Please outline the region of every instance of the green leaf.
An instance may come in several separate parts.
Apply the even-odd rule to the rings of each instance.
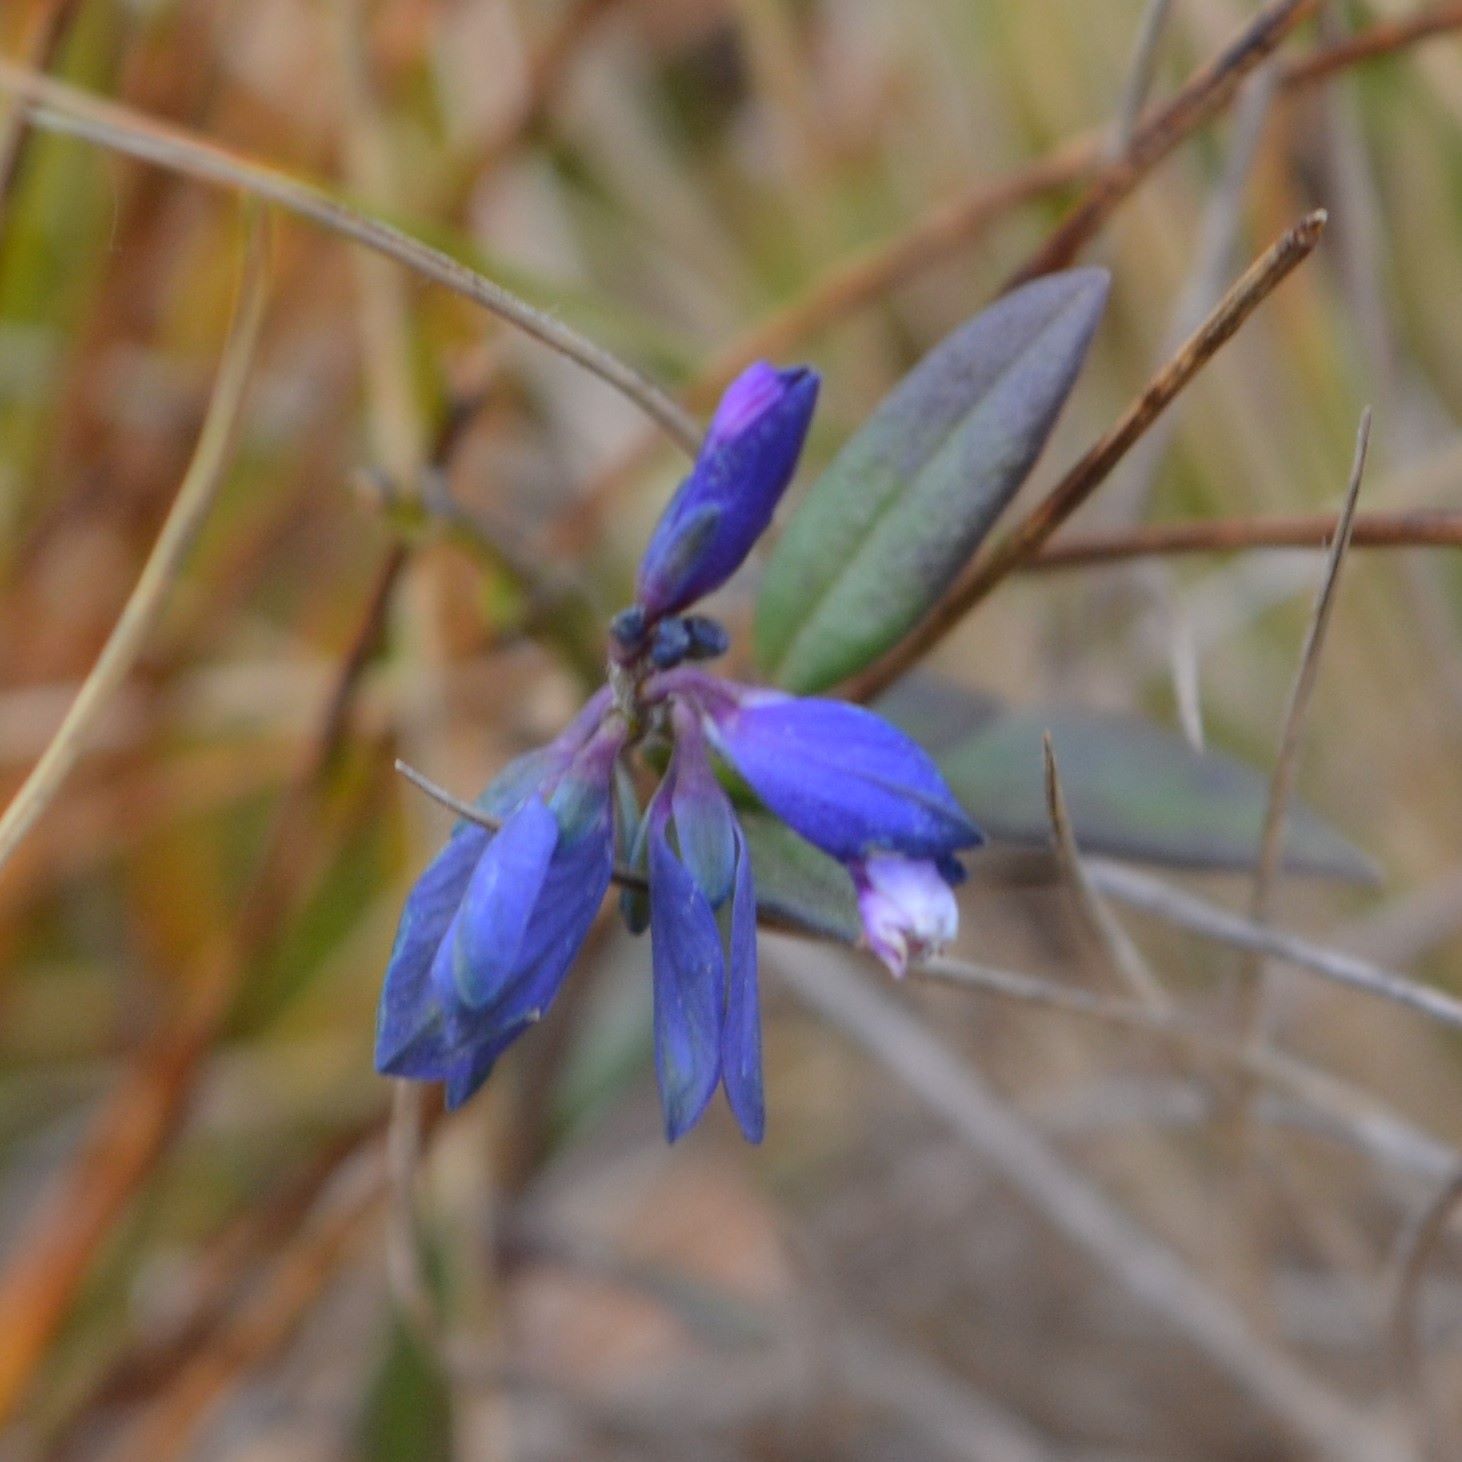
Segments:
[[[1247,871],[1254,867],[1268,796],[1268,778],[1259,771],[1227,755],[1197,752],[1176,734],[1138,719],[1066,710],[998,712],[973,733],[935,753],[957,797],[994,842],[1047,846],[1051,836],[1043,780],[1042,735],[1050,731],[1078,845],[1087,853],[1197,869]],[[1290,870],[1357,881],[1373,881],[1377,873],[1370,859],[1308,809],[1294,807],[1288,823],[1285,861]]]
[[[385,1354],[370,1384],[359,1421],[354,1455],[364,1462],[392,1462],[409,1457],[414,1462],[452,1462],[453,1438],[450,1385],[435,1357],[398,1321],[392,1323]]]
[[[1008,294],[937,345],[891,393],[816,481],[770,557],[755,621],[758,656],[771,679],[802,694],[820,690],[859,670],[901,638],[948,587],[1032,469],[1075,379],[1107,297],[1107,271],[1087,268],[1046,276]]]
[[[855,943],[862,932],[851,875],[842,865],[807,842],[773,816],[761,809],[739,808],[737,813],[749,846],[759,913],[804,931],[849,943]]]

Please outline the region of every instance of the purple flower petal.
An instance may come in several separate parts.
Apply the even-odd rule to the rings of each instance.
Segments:
[[[422,1049],[431,1046],[434,1027],[434,1005],[429,976],[434,959],[491,834],[478,825],[462,823],[413,888],[403,910],[388,967],[378,1013],[375,1064],[380,1073],[407,1076],[415,1075],[414,1066],[423,1058]]]
[[[748,848],[739,828],[735,831],[737,858],[731,920],[728,990],[721,1046],[722,1077],[729,1104],[747,1141],[758,1144],[764,1135],[765,1119],[757,961],[756,903]]]
[[[464,893],[450,930],[433,963],[432,976],[440,999],[449,1006],[456,1000],[473,1010],[490,1005],[516,969],[529,920],[534,916],[559,836],[558,820],[537,795],[529,797],[507,820],[481,856]]]
[[[736,826],[729,799],[715,776],[698,722],[693,716],[677,716],[674,764],[668,779],[671,790],[671,804],[680,855],[713,909],[718,908],[731,893],[736,864]]]
[[[658,797],[650,812],[649,862],[651,885],[651,922],[655,1058],[668,1139],[673,1142],[697,1122],[714,1091],[720,1075],[720,1038],[724,992],[724,958],[715,917],[704,894],[670,847],[666,833],[667,812],[664,799]]]
[[[741,693],[738,703],[707,718],[710,736],[771,811],[807,840],[845,862],[882,848],[918,858],[936,858],[981,841],[980,833],[956,802],[933,760],[912,740],[869,710],[841,702],[754,691]]]
[[[820,378],[806,367],[780,371],[760,362],[747,369],[726,391],[691,474],[683,481],[655,528],[640,567],[636,600],[652,621],[676,612],[721,586],[736,571],[768,524],[797,464],[815,404]]]

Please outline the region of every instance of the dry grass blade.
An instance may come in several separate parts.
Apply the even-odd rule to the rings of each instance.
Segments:
[[[48,806],[85,750],[88,734],[131,669],[157,621],[210,510],[230,464],[243,399],[252,366],[267,294],[268,232],[258,218],[251,223],[240,290],[205,421],[185,477],[137,583],[93,667],[49,745],[0,818],[0,869]]]
[[[1041,1137],[1005,1108],[992,1091],[912,1013],[888,993],[804,947],[779,962],[781,978],[793,995],[883,1065],[954,1129],[981,1161],[998,1171],[1058,1231],[1113,1277],[1137,1303],[1163,1318],[1243,1390],[1322,1456],[1379,1462],[1396,1454],[1365,1413],[1337,1395],[1249,1327],[1239,1311],[1202,1281],[1179,1256],[1162,1245],[1065,1164]]]
[[[1431,1180],[1452,1171],[1457,1161],[1456,1149],[1403,1119],[1366,1092],[1290,1054],[1262,1045],[1249,1046],[1212,1032],[1171,1011],[1159,1011],[1130,1000],[1115,999],[1031,975],[947,957],[935,957],[912,966],[914,975],[975,994],[1151,1037],[1194,1058],[1243,1074],[1284,1094],[1327,1123],[1330,1131],[1379,1163],[1398,1171]]]
[[[1170,101],[1136,129],[1125,152],[1093,182],[1085,195],[1041,247],[1007,282],[1007,289],[1070,264],[1084,246],[1152,169],[1165,159],[1182,140],[1225,107],[1245,77],[1266,58],[1297,25],[1315,11],[1319,0],[1271,0],[1217,57],[1193,76]]]
[[[0,89],[21,99],[34,125],[71,135],[212,184],[237,189],[270,202],[393,259],[479,305],[590,371],[641,407],[685,452],[694,455],[701,440],[696,421],[642,374],[600,346],[450,256],[385,223],[347,208],[322,192],[265,165],[235,155],[218,146],[5,61],[0,61]]]
[[[1440,1416],[1438,1402],[1426,1383],[1424,1346],[1419,1334],[1419,1299],[1427,1265],[1462,1199],[1462,1171],[1457,1170],[1422,1212],[1400,1245],[1397,1286],[1392,1309],[1391,1340],[1394,1359],[1402,1383],[1414,1399],[1429,1457],[1435,1462],[1447,1462],[1456,1456],[1456,1446],[1449,1446],[1444,1419]]]
[[[1119,107],[1111,150],[1114,158],[1121,158],[1128,152],[1136,132],[1141,114],[1151,90],[1163,33],[1172,11],[1173,0],[1149,0],[1140,20],[1126,82]]]
[[[1285,715],[1277,758],[1271,777],[1249,914],[1255,923],[1267,923],[1272,911],[1272,895],[1282,855],[1284,826],[1292,796],[1299,743],[1332,613],[1341,567],[1351,539],[1351,531],[1368,452],[1372,413],[1368,407],[1361,416],[1347,491]]]
[[[1043,734],[1045,790],[1057,861],[1073,892],[1081,915],[1110,967],[1132,993],[1150,1007],[1161,1011],[1171,1005],[1166,992],[1138,949],[1089,880],[1069,816],[1050,732]]]
[[[1151,425],[1272,292],[1315,248],[1327,220],[1324,210],[1308,214],[1251,265],[1189,339],[1151,379],[1120,419],[1073,465],[1035,509],[967,570],[932,608],[909,636],[843,688],[848,698],[866,700],[876,696],[943,639],[968,612],[1008,575],[1033,559],[1064,522],[1089,498]]]
[[[1264,926],[1139,871],[1111,863],[1094,861],[1087,864],[1088,874],[1097,888],[1109,897],[1205,939],[1268,956],[1316,973],[1331,981],[1418,1012],[1448,1027],[1462,1030],[1462,1001],[1447,993],[1424,985],[1373,963],[1271,927]]]
[[[1314,514],[1267,518],[1243,518],[1151,523],[1130,528],[1064,535],[1022,566],[1024,572],[1057,570],[1122,563],[1134,559],[1259,550],[1322,549],[1333,542],[1340,522],[1338,514]],[[1438,511],[1356,514],[1351,524],[1350,548],[1462,548],[1462,514]]]
[[[1274,895],[1283,854],[1285,830],[1297,768],[1299,747],[1335,601],[1341,567],[1347,550],[1368,452],[1372,417],[1369,406],[1361,415],[1347,490],[1286,710],[1275,763],[1271,775],[1249,906],[1251,923],[1266,926],[1272,918]],[[1261,954],[1251,955],[1248,980],[1242,995],[1244,1024],[1249,1040],[1267,1034],[1273,1018],[1271,990]],[[1236,1112],[1241,1123],[1247,1110],[1246,1092],[1240,1090]]]

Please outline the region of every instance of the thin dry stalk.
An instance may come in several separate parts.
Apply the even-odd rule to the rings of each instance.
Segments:
[[[1322,1456],[1375,1462],[1396,1456],[1391,1440],[1381,1435],[1370,1415],[1336,1394],[1248,1326],[1242,1315],[1174,1253],[1141,1228],[1075,1171],[1034,1131],[1012,1113],[967,1065],[893,995],[804,946],[778,962],[783,983],[799,1000],[891,1072],[962,1138],[979,1160],[1000,1174],[1057,1230],[1115,1280],[1136,1303],[1163,1318],[1245,1392]]]
[[[1316,973],[1332,982],[1412,1010],[1450,1028],[1462,1029],[1462,1001],[1443,991],[1421,985],[1403,975],[1354,956],[1250,920],[1135,869],[1093,859],[1087,863],[1088,874],[1097,888],[1111,898],[1205,939],[1268,956]]]
[[[1112,971],[1134,996],[1154,1010],[1169,1009],[1169,996],[1143,956],[1088,878],[1067,808],[1050,732],[1043,734],[1045,792],[1057,861],[1072,890],[1083,921]]]
[[[1335,601],[1340,572],[1351,537],[1351,531],[1368,452],[1372,413],[1368,406],[1361,415],[1349,483],[1284,718],[1277,756],[1271,775],[1249,909],[1252,923],[1266,925],[1272,917],[1274,892],[1283,854],[1285,825],[1292,797],[1300,742]]]
[[[1066,140],[1049,153],[992,181],[982,181],[958,197],[935,205],[904,233],[866,247],[827,268],[803,295],[753,326],[712,359],[682,394],[688,405],[708,408],[736,373],[755,359],[784,357],[803,340],[843,320],[981,237],[992,224],[1015,207],[1088,178],[1098,188],[1108,168],[1126,165],[1107,159],[1099,130]],[[1346,44],[1346,59],[1331,57],[1327,48],[1281,71],[1278,84],[1285,91],[1299,89],[1364,60],[1396,50],[1462,24],[1451,5],[1433,26],[1402,35],[1391,26],[1377,26]],[[582,548],[624,488],[646,466],[656,443],[646,438],[596,481],[554,526],[555,541]],[[1216,61],[1193,77],[1173,105],[1219,67]],[[1185,124],[1190,131],[1208,118],[1201,109],[1188,111]]]
[[[1425,1347],[1419,1332],[1419,1300],[1428,1263],[1462,1200],[1462,1171],[1455,1171],[1405,1235],[1399,1249],[1398,1276],[1391,1317],[1391,1343],[1394,1363],[1403,1388],[1411,1396],[1420,1421],[1426,1454],[1435,1462],[1447,1462],[1457,1454],[1447,1435],[1448,1425],[1438,1398],[1426,1382]]]
[[[93,667],[48,746],[0,819],[0,869],[55,797],[83,753],[91,731],[131,669],[158,620],[217,496],[231,461],[244,395],[251,371],[267,294],[268,232],[257,218],[251,223],[239,293],[207,413],[190,465],[137,583]]]
[[[1218,519],[1141,524],[1130,528],[1064,535],[1020,567],[1024,573],[1118,564],[1135,559],[1260,550],[1323,549],[1333,543],[1340,520],[1338,514],[1310,514],[1278,517]],[[1420,510],[1391,513],[1357,513],[1352,522],[1350,545],[1351,550],[1378,548],[1462,548],[1462,513]]]
[[[1137,128],[1126,151],[1089,186],[1088,191],[1040,248],[1007,282],[1007,289],[1070,264],[1144,178],[1188,136],[1226,106],[1245,77],[1264,61],[1293,29],[1315,11],[1319,0],[1271,0],[1220,54],[1198,72],[1151,119]]]
[[[1291,1098],[1328,1125],[1328,1130],[1378,1163],[1399,1172],[1430,1179],[1452,1170],[1457,1160],[1456,1150],[1432,1134],[1415,1127],[1370,1094],[1288,1053],[1263,1045],[1249,1046],[1210,1031],[1170,1010],[1160,1012],[1135,1001],[1108,997],[1036,976],[943,956],[925,960],[911,967],[913,974],[966,992],[1068,1016],[1155,1039],[1191,1058],[1248,1076]]]
[[[1059,528],[1108,477],[1118,463],[1211,358],[1226,344],[1274,289],[1313,251],[1327,222],[1324,210],[1315,210],[1294,226],[1247,270],[1177,353],[1156,373],[1118,421],[1068,471],[1035,509],[966,570],[903,641],[845,685],[844,692],[850,699],[867,700],[877,695],[932,649],[1009,574],[1033,559]]]
[[[461,262],[390,225],[346,207],[323,192],[281,172],[115,104],[0,60],[0,90],[20,98],[33,125],[75,136],[205,182],[257,196],[391,258],[448,289],[472,301],[590,371],[636,404],[690,455],[698,449],[701,433],[693,418],[637,370],[559,320],[539,310]]]

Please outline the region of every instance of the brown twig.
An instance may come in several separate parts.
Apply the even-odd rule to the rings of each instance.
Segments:
[[[1404,49],[1462,27],[1462,0],[1448,0],[1399,19],[1378,21],[1353,36],[1291,61],[1285,68],[1282,82],[1286,87],[1299,88],[1314,84],[1361,63]]]
[[[1224,108],[1242,82],[1318,4],[1318,0],[1272,0],[1221,53],[1199,71],[1173,97],[1137,128],[1126,151],[1095,179],[1084,196],[1040,248],[1008,281],[1008,288],[1068,265],[1135,188],[1180,142]]]
[[[1244,518],[1148,523],[1128,529],[1096,531],[1061,536],[1021,567],[1023,572],[1042,572],[1122,563],[1133,559],[1261,550],[1323,549],[1333,541],[1339,521],[1338,514],[1311,514],[1261,518]],[[1351,549],[1382,548],[1462,548],[1462,514],[1440,511],[1357,514],[1352,524]]]
[[[877,694],[943,639],[965,615],[1010,573],[1031,560],[1078,507],[1102,484],[1131,447],[1292,270],[1314,250],[1327,220],[1323,209],[1307,215],[1249,267],[1192,336],[1152,378],[1120,419],[1072,466],[1036,508],[969,567],[910,634],[884,657],[847,683],[845,695],[865,700]]]
[[[1110,160],[1100,130],[1061,142],[1054,150],[995,179],[983,180],[953,199],[935,205],[905,232],[865,247],[828,267],[803,295],[751,326],[711,360],[681,394],[691,408],[707,409],[737,372],[756,359],[785,357],[804,340],[854,314],[981,237],[1003,215],[1024,203],[1088,179],[1092,188],[1100,188],[1108,170],[1125,164]],[[1462,26],[1456,5],[1446,5],[1427,27],[1374,26],[1346,44],[1346,56],[1330,58],[1331,47],[1319,50],[1283,71],[1278,84],[1284,90],[1298,90],[1358,63]],[[571,549],[582,549],[624,488],[640,474],[658,446],[656,437],[646,436],[594,482],[554,525],[554,541]],[[1172,135],[1171,147],[1215,113],[1189,110],[1183,132]],[[1178,98],[1194,93],[1203,77],[1216,75],[1220,63],[1215,61],[1191,79]],[[1219,99],[1214,112],[1225,106],[1231,92]],[[1177,97],[1158,116],[1178,104]]]

